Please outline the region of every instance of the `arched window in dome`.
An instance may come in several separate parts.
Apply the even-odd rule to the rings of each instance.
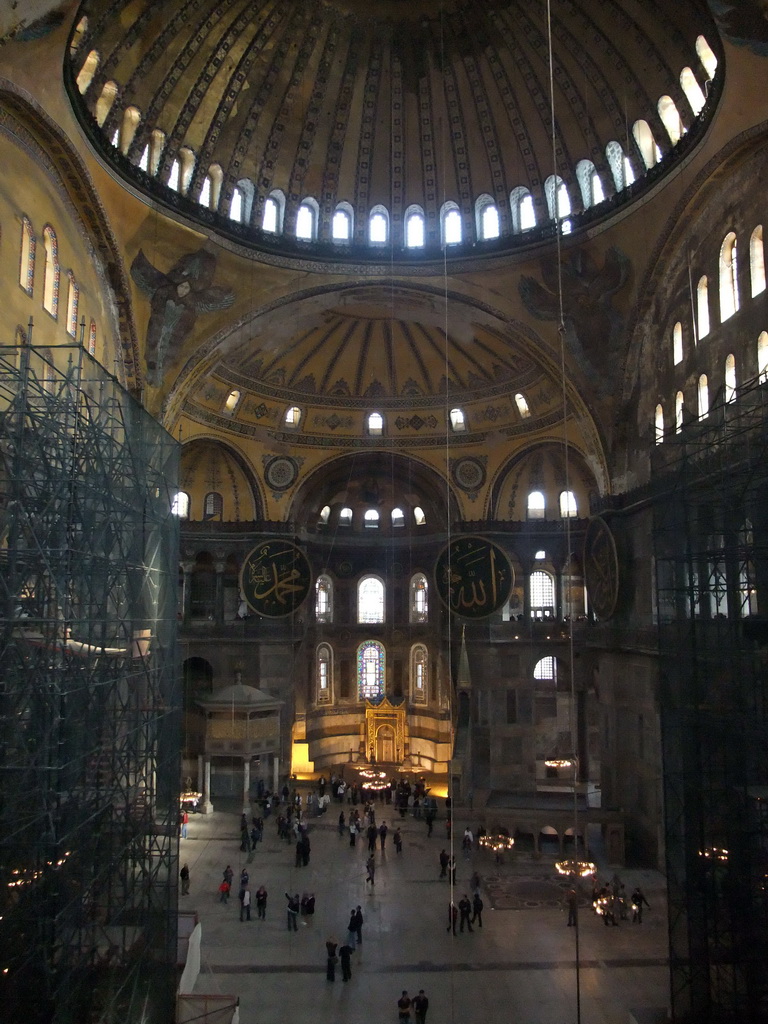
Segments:
[[[149,140],[141,159],[143,169],[153,176],[157,174],[158,169],[165,145],[166,134],[158,129],[153,129],[150,134]],[[143,166],[146,161],[146,169]]]
[[[204,179],[199,198],[199,204],[206,208],[214,210],[218,209],[223,179],[223,172],[220,164],[213,164],[209,166],[208,173]]]
[[[751,296],[754,297],[763,292],[766,287],[765,254],[764,250],[763,229],[762,225],[757,225],[750,236],[750,270]]]
[[[706,39],[703,35],[699,35],[696,40],[695,46],[697,54],[710,80],[714,78],[718,64],[717,58]]]
[[[663,443],[664,439],[664,416],[662,404],[657,404],[655,411],[655,418],[654,422],[655,428],[655,443],[658,445]]]
[[[261,230],[273,234],[282,234],[284,227],[285,203],[285,196],[281,189],[274,189],[265,197],[262,213]],[[250,221],[250,209],[248,208],[245,213],[246,222]]]
[[[353,514],[351,508],[347,507],[343,507],[340,511],[339,516],[339,526],[351,526]]]
[[[179,191],[179,186],[181,175],[181,165],[179,159],[175,158],[171,165],[167,186],[175,191]]]
[[[576,175],[581,194],[583,208],[587,209],[603,201],[605,197],[602,185],[597,171],[593,162],[585,159],[578,162],[576,169]]]
[[[703,275],[699,280],[697,287],[696,299],[697,315],[697,330],[696,332],[697,340],[701,340],[709,334],[710,328],[709,303],[708,294],[708,283],[707,276]]]
[[[342,202],[337,205],[333,215],[331,228],[332,240],[338,243],[348,243],[352,241],[354,220],[353,217],[353,210],[350,204],[346,202]]]
[[[99,53],[95,50],[91,50],[87,56],[76,78],[76,85],[81,95],[86,93],[91,83],[98,68],[100,60]]]
[[[181,147],[178,152],[178,156],[173,162],[168,183],[169,187],[186,196],[195,168],[195,153],[188,147]]]
[[[557,682],[557,666],[556,659],[552,656],[548,656],[539,660],[534,667],[533,676],[535,680],[553,682]]]
[[[559,499],[560,513],[561,518],[574,518],[578,516],[576,499],[572,490],[565,490],[560,493]]]
[[[230,202],[229,215],[230,219],[238,223],[242,223],[244,219],[244,198],[242,189],[237,185],[233,190]]]
[[[708,417],[709,411],[709,397],[708,380],[706,374],[701,374],[698,380],[697,395],[698,393],[698,419],[702,420]]]
[[[357,620],[358,624],[380,624],[385,622],[385,591],[384,582],[378,577],[370,575],[362,578],[358,585],[358,609]]]
[[[119,147],[122,154],[127,155],[130,148],[134,140],[137,130],[141,120],[141,111],[135,106],[129,106],[124,110],[119,137]]]
[[[364,527],[368,529],[378,529],[380,520],[380,515],[377,509],[367,509],[364,514]]]
[[[768,382],[768,332],[764,331],[758,336],[757,347],[757,356],[758,378],[760,384]]]
[[[302,412],[300,408],[296,406],[291,406],[286,409],[283,423],[285,428],[295,430],[299,427],[302,416]]]
[[[411,578],[410,591],[410,600],[409,621],[412,623],[423,623],[428,621],[428,582],[426,576],[422,573],[417,573]]]
[[[650,169],[658,163],[660,158],[660,152],[650,127],[646,120],[640,119],[633,126],[633,135],[646,168]]]
[[[230,391],[225,401],[223,411],[226,415],[233,416],[239,405],[241,398],[241,392],[236,389]]]
[[[139,169],[149,174],[150,156],[150,147],[149,143],[146,143],[143,148],[139,160],[138,165]]]
[[[324,505],[321,510],[318,522],[318,525],[327,525],[330,517],[331,509],[329,505]]]
[[[29,297],[33,295],[34,273],[36,246],[36,240],[30,220],[26,216],[22,216],[22,222],[20,256],[19,284]]]
[[[675,433],[679,434],[682,431],[684,415],[684,397],[682,391],[677,391],[675,398]]]
[[[328,644],[322,644],[317,647],[316,664],[316,698],[318,703],[327,703],[331,701],[332,697],[332,650]]]
[[[672,98],[667,95],[663,95],[658,102],[657,107],[660,118],[666,130],[672,145],[676,145],[682,136],[686,131],[679,112]]]
[[[84,36],[88,30],[88,16],[83,16],[78,22],[75,27],[70,45],[70,56],[74,56]]]
[[[514,399],[519,415],[523,418],[529,418],[531,414],[527,401],[522,393],[518,393],[514,395]]]
[[[415,506],[413,510],[414,519],[416,526],[421,526],[426,524],[426,518],[425,514],[423,510],[420,506]]]
[[[310,241],[317,239],[317,233],[319,217],[319,207],[317,201],[312,197],[306,197],[299,206],[296,217],[295,228],[295,234],[297,239]]]
[[[441,240],[443,245],[452,245],[461,243],[462,239],[462,218],[458,207],[456,203],[451,200],[443,204],[440,214],[441,234]]]
[[[210,492],[205,495],[203,511],[205,520],[209,520],[217,518],[221,521],[223,516],[223,499],[221,494],[217,492]]]
[[[550,574],[542,570],[538,570],[531,573],[530,578],[530,601],[531,617],[535,618],[554,617],[555,609],[555,593],[554,580]]]
[[[552,174],[545,182],[545,193],[550,219],[558,221],[561,233],[568,234],[571,229],[571,223],[569,219],[572,210],[570,198],[566,184],[561,177]]]
[[[517,186],[510,194],[510,203],[512,230],[515,233],[521,233],[536,227],[535,209],[533,198],[529,190],[523,186]]]
[[[719,282],[720,314],[721,322],[728,319],[738,311],[739,303],[737,253],[736,233],[731,232],[726,235],[721,247],[719,258]]]
[[[675,366],[681,363],[683,359],[683,336],[682,325],[679,321],[675,323],[673,330],[673,362]]]
[[[73,338],[77,336],[79,297],[79,288],[73,273],[70,269],[67,273],[68,281],[67,315],[66,322],[66,327],[67,331]]]
[[[43,307],[55,320],[58,316],[59,293],[60,283],[60,269],[58,257],[58,246],[56,234],[48,224],[44,229],[43,234],[45,257],[43,292]]]
[[[698,116],[704,106],[706,101],[705,96],[693,72],[690,67],[684,67],[681,72],[680,77],[680,84],[694,115]]]
[[[405,525],[405,516],[402,508],[398,507],[392,508],[391,517],[392,528],[403,528]]]
[[[625,154],[620,142],[613,140],[606,145],[606,157],[611,173],[616,191],[619,192],[634,182],[635,177],[629,157]]]
[[[498,210],[491,196],[483,193],[476,201],[475,207],[477,236],[479,240],[489,240],[499,237],[500,231],[500,222]]]
[[[330,624],[333,620],[333,584],[331,578],[324,574],[317,577],[315,588],[315,618],[318,623]]]
[[[545,518],[546,510],[546,503],[544,493],[538,490],[534,490],[528,494],[527,503],[527,516],[529,520],[541,520]]]
[[[377,245],[381,245],[386,244],[389,240],[389,214],[387,210],[383,205],[380,204],[373,207],[370,212],[369,219],[369,229],[368,234],[370,244]]]
[[[724,384],[724,399],[726,403],[730,403],[734,402],[737,396],[737,385],[735,356],[729,353],[725,361]]]
[[[366,422],[367,426],[367,432],[369,436],[380,436],[383,434],[384,426],[384,417],[378,412],[373,412],[368,415]]]
[[[118,92],[118,84],[111,80],[104,83],[101,93],[96,103],[95,114],[96,120],[99,127],[103,127],[105,121],[113,105]]]
[[[376,700],[384,696],[385,650],[382,644],[376,641],[366,641],[359,646],[357,655],[358,673],[358,700]]]
[[[416,644],[411,651],[411,698],[414,703],[421,704],[427,703],[428,687],[427,673],[428,669],[428,655],[427,648],[422,644]]]
[[[181,519],[189,518],[190,500],[189,494],[183,491],[178,491],[174,496],[171,507],[171,514],[176,516]]]
[[[424,213],[421,207],[417,205],[413,205],[408,207],[405,213],[405,244],[407,248],[423,248],[425,244],[425,220]]]
[[[458,408],[452,408],[449,413],[449,418],[452,431],[456,433],[467,432],[467,427],[466,418],[462,409]]]

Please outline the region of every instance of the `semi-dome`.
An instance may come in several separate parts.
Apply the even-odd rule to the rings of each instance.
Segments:
[[[107,159],[146,192],[250,244],[288,254],[311,249],[329,259],[428,259],[442,248],[464,253],[469,245],[493,250],[529,242],[560,228],[567,232],[613,211],[666,171],[700,136],[719,93],[718,38],[704,0],[679,0],[674,4],[571,0],[548,4],[527,0],[415,0],[280,0],[167,0],[161,5],[148,1],[84,0],[71,42],[68,70],[71,94],[80,117]]]

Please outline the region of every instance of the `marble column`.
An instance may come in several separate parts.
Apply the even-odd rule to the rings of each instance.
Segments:
[[[211,766],[210,757],[205,756],[204,765],[204,777],[203,790],[202,813],[207,814],[212,813],[214,809],[210,797],[211,775]]]
[[[249,797],[250,789],[250,772],[251,764],[250,757],[243,758],[243,813],[250,816],[250,801]]]
[[[279,772],[279,757],[276,753],[273,758],[273,768],[272,789],[273,793],[278,794]]]

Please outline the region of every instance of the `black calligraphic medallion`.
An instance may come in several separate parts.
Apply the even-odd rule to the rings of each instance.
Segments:
[[[438,556],[435,568],[436,587],[439,597],[450,610],[461,617],[473,619],[489,616],[503,606],[508,599],[514,582],[514,571],[505,552],[495,544],[481,537],[473,536],[462,536],[451,541]]]
[[[288,541],[269,539],[256,545],[246,557],[240,576],[240,587],[245,600],[250,608],[259,615],[267,617],[281,617],[292,613],[301,605],[309,593],[311,581],[311,570],[309,562],[299,547]]]
[[[615,543],[611,530],[606,521],[597,515],[589,520],[584,542],[583,562],[585,579],[589,600],[596,615],[602,620],[610,619],[615,610],[619,593],[619,566]]]

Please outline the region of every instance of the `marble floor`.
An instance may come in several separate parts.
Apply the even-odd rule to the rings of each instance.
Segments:
[[[440,849],[450,849],[444,821],[438,820],[430,839],[423,821],[396,817],[391,806],[381,805],[376,816],[392,826],[383,854],[377,844],[375,886],[365,883],[367,844],[359,838],[355,848],[336,830],[339,808],[334,802],[326,815],[310,819],[311,858],[308,867],[295,867],[295,845],[278,840],[274,816],[266,820],[264,840],[251,855],[239,852],[239,808],[224,809],[221,803],[212,815],[192,815],[179,856],[190,868],[190,895],[179,898],[182,911],[196,910],[202,925],[202,967],[194,993],[238,995],[242,1024],[396,1024],[397,1000],[404,988],[413,996],[422,988],[429,998],[428,1024],[464,1024],[470,1022],[526,1024],[616,1024],[660,1020],[668,999],[664,878],[656,872],[620,871],[628,892],[640,883],[650,904],[641,925],[621,922],[619,927],[606,927],[585,901],[577,928],[568,928],[562,899],[566,886],[553,870],[551,858],[511,854],[501,866],[483,849],[465,859],[459,845],[465,821],[455,822],[457,865],[454,899],[460,900],[475,869],[480,874],[484,926],[455,936],[446,930],[450,885],[439,877]],[[333,984],[325,977],[325,941],[331,936],[343,942],[350,910],[360,903],[364,914],[363,941],[352,957],[352,979],[343,984],[339,967]],[[263,883],[269,892],[266,920],[240,921],[236,881],[229,905],[220,904],[217,889],[227,863],[238,873],[247,866],[252,893]],[[312,918],[300,918],[298,932],[287,930],[285,892],[314,892],[317,910]],[[399,823],[404,839],[400,856],[391,844],[392,828]],[[614,871],[599,865],[600,878],[610,879]]]

